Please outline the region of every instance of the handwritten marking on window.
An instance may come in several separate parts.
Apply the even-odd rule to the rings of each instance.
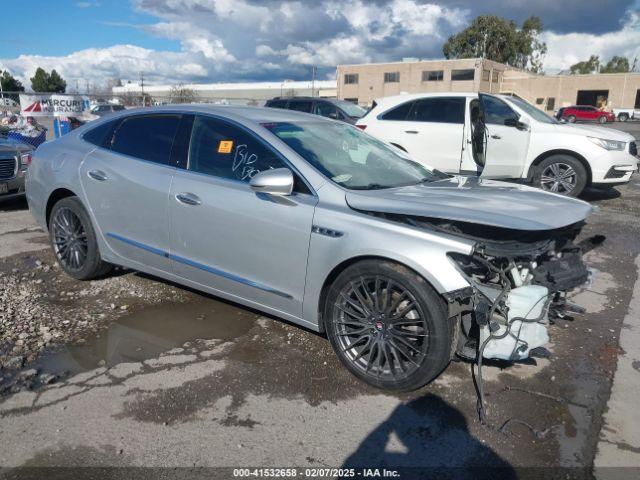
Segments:
[[[244,181],[250,179],[255,175],[261,171],[255,168],[255,164],[258,160],[258,155],[249,153],[247,145],[243,144],[236,147],[234,158],[232,166],[232,171],[237,178]]]

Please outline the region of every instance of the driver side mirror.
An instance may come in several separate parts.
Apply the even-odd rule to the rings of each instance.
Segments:
[[[329,112],[328,118],[335,119],[333,120],[338,120],[339,118],[339,116],[337,112],[331,112],[330,114]]]
[[[508,118],[504,120],[504,124],[505,126],[514,127],[518,129],[519,130],[528,130],[528,126],[529,127],[526,123],[522,122],[515,118]]]
[[[294,177],[292,172],[286,168],[278,168],[263,171],[257,174],[252,177],[249,184],[252,190],[258,193],[264,193],[269,195],[282,196],[286,196],[291,195],[294,185]]]

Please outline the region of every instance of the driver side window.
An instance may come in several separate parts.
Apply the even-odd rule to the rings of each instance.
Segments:
[[[505,125],[505,121],[508,119],[513,119],[518,120],[519,115],[514,111],[504,102],[496,97],[484,96],[482,100],[484,110],[485,124]]]
[[[209,117],[196,116],[190,140],[188,170],[228,179],[249,182],[253,176],[262,171],[279,168],[286,167],[283,161],[270,149],[248,132],[240,128]]]

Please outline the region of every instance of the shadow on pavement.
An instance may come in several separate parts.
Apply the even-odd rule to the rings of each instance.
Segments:
[[[372,431],[346,460],[342,468],[375,468],[399,471],[401,479],[416,479],[434,478],[443,479],[474,478],[513,479],[517,478],[515,470],[495,452],[472,436],[462,413],[435,395],[429,394],[397,407],[386,420]]]
[[[613,188],[589,188],[585,189],[579,197],[580,199],[591,202],[592,201],[610,200],[613,199],[618,198],[622,195],[617,189],[612,187]]]
[[[0,212],[11,211],[28,210],[28,205],[25,197],[25,196],[8,199],[2,199],[0,196]]]

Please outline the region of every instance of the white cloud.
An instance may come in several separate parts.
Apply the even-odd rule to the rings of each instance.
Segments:
[[[613,55],[626,56],[632,63],[634,58],[640,58],[640,17],[636,13],[631,13],[627,22],[617,31],[597,35],[585,33],[579,33],[557,34],[553,32],[544,32],[541,37],[548,45],[548,52],[544,60],[545,71],[552,72],[568,68],[579,61],[587,60],[590,55],[599,55],[601,62],[609,60]]]
[[[131,0],[137,12],[157,19],[155,24],[136,25],[128,23],[110,24],[114,28],[135,28],[153,35],[177,42],[178,51],[159,51],[131,45],[115,45],[108,48],[79,50],[65,56],[49,57],[25,55],[10,59],[0,59],[0,68],[7,68],[19,77],[26,87],[37,66],[58,70],[73,88],[76,78],[82,86],[87,81],[103,85],[110,76],[135,81],[142,70],[150,83],[161,83],[310,78],[310,65],[320,66],[320,76],[333,76],[336,64],[399,60],[403,57],[437,58],[442,56],[442,44],[449,35],[464,28],[474,16],[472,2],[431,0],[427,4],[422,0],[269,0],[259,4],[256,0]],[[543,38],[550,48],[544,64],[547,72],[563,68],[596,53],[606,60],[613,55],[640,56],[640,22],[637,16],[626,14],[626,23],[616,31],[604,34],[544,32]],[[508,0],[500,14],[507,15],[512,2]],[[99,2],[76,2],[81,7],[95,6]]]

